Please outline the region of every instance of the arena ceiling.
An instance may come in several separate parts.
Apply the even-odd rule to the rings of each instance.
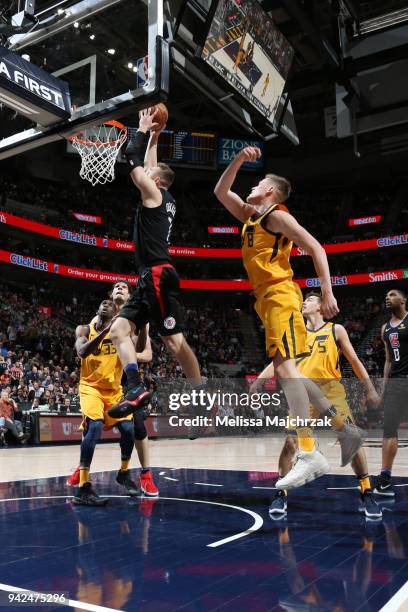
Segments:
[[[398,0],[261,0],[263,7],[273,18],[277,25],[295,49],[295,58],[287,84],[301,141],[301,156],[317,145],[321,151],[350,148],[350,139],[338,140],[332,137],[328,143],[324,126],[324,109],[335,105],[335,83],[342,83],[348,89],[350,76],[343,61],[339,39],[338,18],[348,21],[349,28],[358,36],[360,27],[372,22],[380,28],[390,14],[400,15],[400,23],[408,18],[408,1]],[[181,76],[174,71],[171,82],[170,107],[172,127],[182,129],[203,129],[241,134],[242,130],[226,115],[215,111],[212,103],[192,88]],[[91,46],[89,36],[83,35],[82,28],[86,26],[85,21],[75,34],[76,44],[84,46],[84,55],[90,51],[106,55],[106,46],[115,47],[116,53],[111,59],[111,78],[123,80],[123,88],[131,88],[134,76],[127,69],[129,40],[134,41],[134,25],[118,11],[117,18],[107,23],[103,13],[92,16],[92,30],[104,32],[104,36],[97,35]],[[5,33],[7,20],[18,8],[18,1],[0,0],[0,33]],[[0,112],[0,124],[13,120],[16,131],[28,126],[28,122],[7,109]],[[271,148],[278,144],[281,154],[291,154],[294,146],[282,136],[271,142]],[[36,12],[45,11],[56,4],[56,0],[36,0]],[[373,133],[364,137],[364,144],[376,146],[379,137]],[[408,44],[402,49],[395,50],[395,58],[408,56]],[[402,131],[390,129],[385,132],[391,138]],[[126,0],[134,5],[136,14],[141,0]],[[172,11],[182,0],[171,0]],[[207,0],[193,0],[205,6]],[[57,52],[62,55],[65,49],[61,46]],[[31,59],[41,64],[41,57]],[[393,52],[386,58],[392,62]],[[64,6],[76,3],[68,0]],[[72,36],[72,32],[67,32],[67,36]]]

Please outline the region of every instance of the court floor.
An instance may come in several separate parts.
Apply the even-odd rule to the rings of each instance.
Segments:
[[[328,439],[320,443],[333,468],[333,473],[289,494],[288,516],[280,520],[270,520],[268,507],[276,478],[276,465],[281,439],[266,437],[152,441],[152,464],[160,493],[160,499],[128,498],[115,480],[119,459],[118,444],[103,444],[97,448],[92,479],[98,492],[111,498],[105,508],[85,508],[72,505],[72,491],[65,486],[66,475],[77,465],[78,446],[11,448],[0,451],[0,610],[7,610],[15,589],[28,589],[37,593],[66,594],[60,604],[36,605],[36,610],[111,610],[168,612],[178,610],[199,612],[221,610],[230,612],[251,611],[383,611],[392,612],[408,610],[408,480],[405,476],[408,451],[404,443],[399,451],[395,482],[397,494],[395,502],[384,503],[382,521],[367,521],[358,510],[358,492],[350,470],[337,468],[339,451]],[[377,471],[381,456],[377,441],[371,441],[367,449],[372,475]],[[137,480],[137,459],[132,460],[133,477]]]

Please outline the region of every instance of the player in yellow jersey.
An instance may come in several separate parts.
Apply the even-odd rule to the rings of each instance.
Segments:
[[[293,241],[312,257],[322,290],[322,312],[329,319],[338,313],[337,303],[332,291],[329,268],[326,253],[320,244],[294,218],[283,203],[290,196],[291,186],[288,180],[273,174],[268,174],[252,189],[245,202],[231,188],[244,161],[254,161],[262,155],[257,147],[244,147],[229,165],[216,185],[214,193],[223,205],[238,219],[244,223],[242,234],[242,250],[243,262],[256,297],[255,309],[264,324],[267,354],[273,361],[275,371],[292,413],[299,421],[298,436],[299,450],[297,463],[276,486],[285,489],[299,486],[329,471],[328,461],[315,448],[311,429],[305,426],[309,417],[309,402],[313,403],[321,413],[330,417],[332,426],[336,428],[345,460],[349,462],[362,444],[361,432],[348,426],[325,398],[317,400],[320,391],[311,382],[308,386],[302,382],[296,364],[296,359],[308,352],[306,328],[301,312],[300,290],[292,280],[293,271],[289,262]]]
[[[364,366],[355,352],[345,328],[341,325],[325,321],[321,313],[321,297],[318,293],[310,292],[303,301],[302,312],[307,324],[307,343],[310,350],[310,354],[299,359],[298,366],[301,374],[317,383],[325,396],[336,407],[337,411],[347,423],[355,423],[347,401],[345,388],[341,382],[340,357],[341,352],[352,367],[355,374],[364,386],[368,403],[378,405],[380,398]],[[353,458],[351,464],[353,470],[357,478],[361,495],[361,503],[360,508],[368,518],[380,518],[382,513],[374,498],[368,473],[367,460],[365,450],[361,447]],[[279,473],[282,477],[289,471],[296,449],[296,439],[288,435],[279,459]],[[280,516],[285,515],[287,508],[287,494],[285,490],[280,490],[270,506],[269,514]],[[259,380],[272,376],[270,367],[260,375]],[[318,417],[316,410],[311,406],[311,417]]]
[[[143,423],[134,423],[132,415],[118,419],[112,419],[106,411],[124,395],[121,384],[123,369],[115,348],[109,336],[112,320],[120,308],[116,304],[124,304],[128,297],[128,289],[126,283],[119,283],[126,286],[127,295],[125,295],[125,287],[119,287],[116,283],[112,295],[115,302],[105,299],[100,305],[96,315],[89,325],[79,325],[76,330],[76,350],[81,360],[81,368],[79,389],[81,409],[85,418],[85,433],[81,444],[79,489],[73,500],[74,504],[96,506],[107,504],[108,500],[100,498],[92,489],[89,479],[89,472],[96,444],[101,437],[102,429],[108,429],[116,425],[121,435],[120,443],[121,449],[121,467],[116,477],[117,483],[124,485],[129,495],[137,495],[138,491],[129,474],[128,467],[136,437],[143,448],[137,447],[139,458],[146,450],[143,446],[144,438],[138,435],[143,428],[146,439],[147,437]],[[143,354],[139,353],[139,359],[147,361],[151,359],[150,342]]]

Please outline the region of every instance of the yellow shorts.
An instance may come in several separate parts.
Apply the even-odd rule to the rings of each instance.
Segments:
[[[278,350],[284,358],[297,358],[310,353],[307,343],[307,334],[304,320],[301,312],[302,296],[299,286],[291,280],[283,281],[264,289],[265,293],[256,291],[257,299],[255,309],[265,328],[266,351],[269,357],[274,357]]]
[[[344,387],[340,380],[331,380],[326,383],[322,383],[320,378],[318,385],[324,395],[336,409],[339,416],[343,418],[345,422],[354,423],[353,416],[346,397],[346,392]],[[311,405],[310,412],[312,418],[317,418],[320,416],[318,410]]]
[[[84,416],[94,420],[104,420],[104,430],[112,428],[117,422],[125,420],[131,420],[133,417],[132,413],[126,417],[119,419],[113,419],[107,414],[107,410],[119,401],[123,396],[123,391],[121,387],[119,391],[99,390],[94,387],[87,385],[80,385],[79,388],[80,402],[81,410]]]

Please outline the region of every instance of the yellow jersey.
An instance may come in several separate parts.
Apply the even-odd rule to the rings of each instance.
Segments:
[[[290,256],[292,248],[292,242],[280,233],[274,233],[266,228],[267,216],[274,210],[288,210],[283,204],[273,204],[264,214],[256,218],[250,217],[245,223],[242,230],[242,253],[243,263],[255,292],[265,286],[286,280],[291,280],[293,276],[293,271],[290,264]]]
[[[335,333],[335,323],[327,322],[317,330],[313,331],[307,329],[307,344],[311,352],[310,355],[300,358],[297,364],[301,373],[311,379],[341,379],[341,373],[339,365],[340,355],[340,350],[337,344]]]
[[[122,365],[116,350],[112,342],[108,333],[104,338],[99,346],[100,353],[97,355],[91,354],[81,360],[80,379],[80,385],[88,385],[103,390],[120,390],[123,371]],[[99,334],[92,322],[89,326],[89,341]]]

